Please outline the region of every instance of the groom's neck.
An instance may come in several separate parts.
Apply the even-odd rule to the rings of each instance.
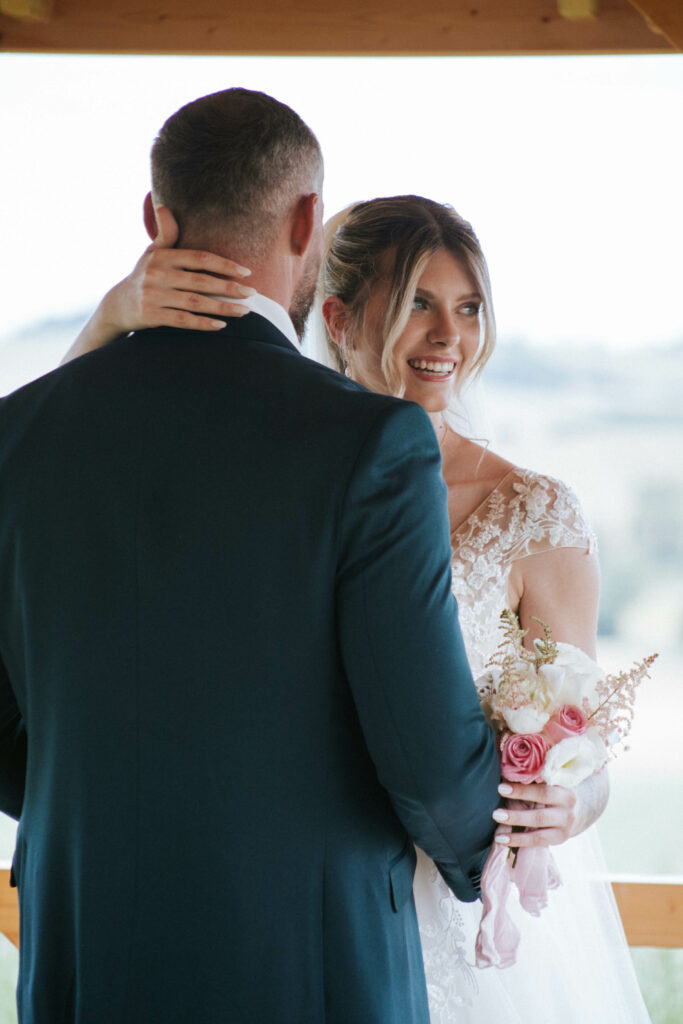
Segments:
[[[255,288],[257,292],[268,297],[278,303],[287,311],[290,307],[295,288],[295,283],[292,277],[291,268],[281,255],[255,266],[250,266],[249,262],[244,263],[252,270],[251,275],[243,280],[243,283]]]
[[[190,247],[183,239],[182,246],[199,249],[206,248],[251,270],[249,277],[239,278],[240,283],[253,287],[256,291],[280,304],[285,310],[289,310],[298,282],[297,276],[300,272],[300,263],[292,252],[286,238],[277,240],[269,249],[265,255],[256,257],[253,253],[241,252],[238,247],[222,246],[213,239],[204,243],[193,238]]]

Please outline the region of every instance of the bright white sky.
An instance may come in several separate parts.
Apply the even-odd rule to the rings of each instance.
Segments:
[[[148,185],[148,153],[154,134],[169,114],[196,96],[235,84],[263,90],[292,105],[318,134],[326,157],[325,209],[330,214],[353,200],[413,191],[453,205],[473,223],[489,258],[501,335],[543,342],[599,341],[618,348],[683,339],[683,56],[586,58],[393,59],[66,57],[3,54],[0,58],[0,339],[21,324],[85,310],[132,266],[146,242],[139,210]]]

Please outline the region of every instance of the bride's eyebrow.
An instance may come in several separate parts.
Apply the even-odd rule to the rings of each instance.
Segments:
[[[459,296],[457,301],[474,300],[481,301],[481,295],[477,292],[472,292]],[[416,289],[416,295],[419,294],[427,298],[435,298],[435,294],[426,289],[419,286]]]

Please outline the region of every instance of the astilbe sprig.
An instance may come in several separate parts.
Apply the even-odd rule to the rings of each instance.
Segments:
[[[537,639],[534,645],[535,659],[535,666],[537,670],[544,665],[554,663],[558,656],[559,651],[557,645],[552,636],[552,630],[544,620],[532,615],[532,619],[540,624],[544,634],[543,639]]]
[[[630,731],[635,711],[634,706],[637,688],[645,678],[650,678],[649,670],[658,656],[653,654],[638,662],[627,672],[620,671],[616,674],[608,674],[596,687],[598,704],[593,711],[584,698],[583,709],[589,724],[597,729],[612,752],[611,757],[617,756],[615,747],[622,743]]]
[[[503,707],[515,709],[528,701],[527,681],[530,667],[537,674],[542,666],[554,662],[558,654],[558,648],[552,637],[551,629],[543,620],[533,617],[542,627],[544,636],[535,642],[533,649],[524,646],[524,639],[528,634],[528,630],[522,628],[517,615],[511,609],[505,609],[500,616],[500,628],[504,637],[486,664],[488,668],[500,668],[500,674],[496,684],[491,674],[488,678],[488,693],[481,696],[491,696],[495,691],[498,709],[492,716],[502,721],[501,711]]]

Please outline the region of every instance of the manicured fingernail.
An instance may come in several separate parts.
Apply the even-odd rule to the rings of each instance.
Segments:
[[[211,326],[217,329],[221,329],[227,326],[226,322],[222,320],[211,320]]]
[[[250,286],[240,286],[242,297],[248,297],[256,294],[256,289]]]
[[[241,276],[250,276],[252,272],[250,269],[239,266],[235,266],[235,273]]]
[[[508,812],[503,809],[498,809],[493,812],[492,816],[495,821],[500,822],[504,822],[508,821],[509,817]]]
[[[513,790],[512,791],[512,786],[506,783],[501,783],[498,787],[498,791],[500,795],[507,796],[511,794]]]
[[[509,835],[503,834],[499,834],[494,837],[495,842],[501,845],[509,845],[510,841]]]

